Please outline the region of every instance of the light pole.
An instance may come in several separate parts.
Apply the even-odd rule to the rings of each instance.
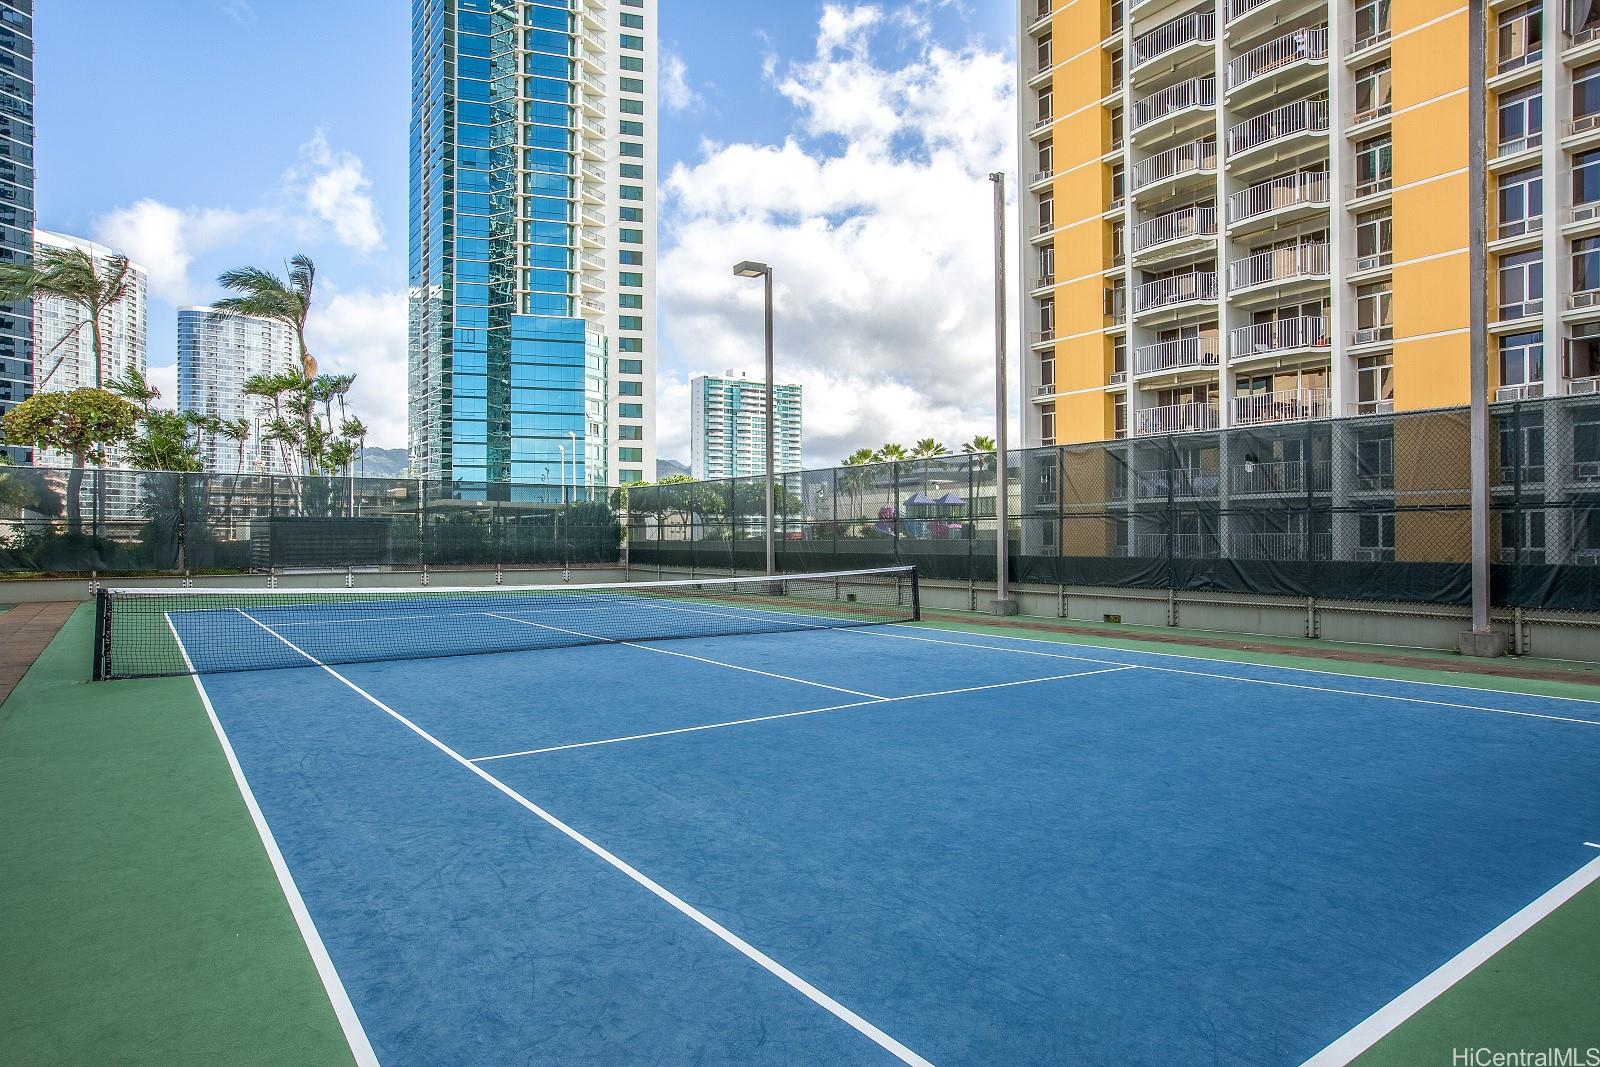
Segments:
[[[775,549],[774,426],[775,421],[773,335],[773,292],[772,269],[766,264],[753,261],[742,261],[733,268],[737,277],[750,278],[760,277],[764,279],[765,303],[765,401],[766,407],[765,430],[765,492],[766,574],[773,575],[776,571]]]
[[[558,443],[559,461],[559,485],[561,493],[561,504],[565,504],[567,478],[566,469],[566,446]]]
[[[995,315],[996,491],[996,559],[997,573],[996,598],[990,602],[990,613],[1001,616],[1018,615],[1020,605],[1008,596],[1008,532],[1009,520],[1007,446],[1006,296],[1004,221],[1005,201],[1005,173],[993,172],[988,176],[993,185],[993,220],[995,251]]]
[[[576,502],[577,496],[577,491],[578,449],[576,441],[576,436],[574,431],[569,430],[568,433],[569,440],[571,441],[572,471],[571,479],[572,483],[572,497],[574,502]]]

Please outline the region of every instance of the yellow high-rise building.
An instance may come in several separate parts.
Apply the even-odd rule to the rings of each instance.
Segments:
[[[1020,0],[1020,102],[1026,391],[1025,442],[1047,444],[1458,405],[1469,402],[1469,35],[1469,8],[1451,0],[1140,0]],[[1593,392],[1600,377],[1600,2],[1569,0],[1567,6],[1504,2],[1486,4],[1487,150],[1487,302],[1491,400]]]

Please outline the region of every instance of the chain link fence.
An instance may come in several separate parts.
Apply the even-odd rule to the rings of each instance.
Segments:
[[[1470,603],[1470,422],[1467,408],[1252,426],[1009,452],[1009,578],[1028,583],[1457,604]],[[910,563],[926,577],[991,582],[995,576],[995,456],[988,453],[812,470],[780,476],[775,499],[779,569],[795,572]],[[1600,611],[1600,397],[1569,397],[1497,406],[1491,411],[1492,593],[1497,606]],[[630,562],[676,569],[756,571],[764,567],[764,481],[756,478],[637,487],[628,494]]]
[[[617,564],[622,526],[603,489],[396,479],[194,474],[98,469],[78,471],[29,467],[0,467],[0,574],[8,577],[257,572],[306,570],[518,567],[578,563]]]

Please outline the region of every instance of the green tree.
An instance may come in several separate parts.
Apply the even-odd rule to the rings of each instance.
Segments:
[[[909,457],[907,451],[901,444],[890,442],[881,446],[874,455],[875,460],[881,462],[901,461]]]
[[[0,421],[0,435],[6,443],[24,447],[55,449],[68,453],[72,458],[67,494],[67,517],[69,533],[76,535],[82,531],[80,493],[85,466],[90,462],[103,462],[106,447],[128,441],[134,436],[140,415],[139,408],[122,397],[103,389],[80,388],[69,392],[49,392],[36,394],[7,413]]]
[[[196,427],[195,420],[183,414],[165,410],[152,410],[142,414],[138,420],[140,431],[127,446],[126,453],[130,465],[136,469],[150,471],[196,472],[203,470],[197,441],[191,436]]]
[[[129,260],[121,254],[110,255],[103,273],[92,255],[80,249],[45,247],[37,251],[31,264],[0,264],[0,303],[16,303],[44,296],[57,297],[78,305],[83,309],[83,320],[49,350],[36,358],[39,364],[46,364],[60,347],[85,327],[89,328],[94,370],[94,388],[99,389],[105,386],[101,318],[106,311],[126,298],[131,288]],[[59,360],[37,379],[39,387],[45,385],[60,365]]]
[[[971,441],[962,444],[962,452],[969,455],[984,453],[991,453],[997,450],[994,438],[980,434],[976,434]]]
[[[909,454],[913,458],[927,458],[941,456],[949,454],[945,445],[930,437],[917,440]]]
[[[318,364],[306,344],[305,331],[311,308],[315,285],[316,269],[312,259],[300,253],[289,260],[283,277],[265,269],[247,266],[224,271],[218,278],[218,284],[237,295],[221,298],[211,305],[219,318],[238,315],[269,319],[287,325],[294,333],[300,354],[302,378],[309,382],[318,378]]]

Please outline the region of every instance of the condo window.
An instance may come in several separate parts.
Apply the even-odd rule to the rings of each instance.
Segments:
[[[1112,33],[1120,31],[1123,25],[1124,13],[1124,0],[1112,0],[1109,11],[1109,28]]]
[[[1052,36],[1047,33],[1038,39],[1036,50],[1037,70],[1041,72],[1049,69],[1052,65]]]
[[[1380,209],[1358,214],[1356,218],[1356,252],[1358,259],[1357,269],[1368,269],[1388,262],[1392,248],[1392,209],[1387,206]]]
[[[1042,284],[1047,279],[1052,279],[1054,275],[1054,245],[1044,245],[1039,250],[1039,277]]]
[[[1384,337],[1392,326],[1392,290],[1389,281],[1356,287],[1357,328],[1364,334],[1371,333],[1374,340],[1381,330]]]
[[[1356,145],[1355,163],[1356,169],[1356,196],[1364,196],[1389,188],[1392,172],[1392,144],[1388,134],[1361,142]]]
[[[1538,313],[1543,287],[1542,266],[1542,251],[1534,250],[1500,256],[1498,274],[1500,297],[1499,302],[1501,319],[1519,318]]]
[[[1495,420],[1498,430],[1499,452],[1499,465],[1502,472],[1517,472],[1520,481],[1542,481],[1544,476],[1545,436],[1542,411],[1516,413],[1510,412],[1499,413]]]
[[[1053,173],[1053,140],[1047,139],[1039,144],[1037,157],[1038,165],[1038,170],[1041,174],[1048,175]]]
[[[1113,207],[1121,203],[1125,195],[1125,185],[1124,166],[1120,162],[1111,166],[1111,194]]]
[[[1574,123],[1577,124],[1600,113],[1600,63],[1593,63],[1577,69],[1573,75],[1572,107]],[[1593,6],[1600,12],[1600,2]]]
[[[1592,322],[1573,327],[1567,342],[1567,375],[1571,380],[1600,377],[1600,323]]]
[[[1052,91],[1049,86],[1039,90],[1037,94],[1037,117],[1041,123],[1049,120],[1053,116],[1052,105]]]
[[[1039,199],[1038,211],[1039,232],[1047,232],[1054,228],[1054,200],[1052,196],[1046,196]]]
[[[1123,109],[1119,107],[1110,108],[1110,124],[1111,146],[1113,150],[1121,147],[1124,139],[1124,128]]]
[[[1127,340],[1125,335],[1120,334],[1112,337],[1112,367],[1114,373],[1126,373],[1127,367]]]
[[[1113,52],[1110,58],[1110,93],[1120,92],[1123,86],[1124,78],[1124,64],[1123,55],[1120,49]]]
[[[1358,545],[1362,556],[1369,561],[1393,561],[1395,551],[1394,516],[1391,512],[1377,514],[1363,514],[1359,516]]]
[[[1056,416],[1054,411],[1046,411],[1041,414],[1041,444],[1046,445],[1055,445],[1056,429]]]
[[[1388,114],[1390,108],[1392,87],[1390,62],[1386,59],[1357,71],[1354,78],[1355,104],[1354,122],[1358,122]]]
[[[1499,363],[1501,387],[1542,381],[1543,375],[1542,359],[1543,355],[1542,334],[1536,330],[1505,335],[1500,340]]]
[[[644,29],[644,20],[642,15],[623,13],[620,17],[620,25],[625,28],[636,29]]]
[[[1393,377],[1392,352],[1363,358],[1358,361],[1357,378],[1358,410],[1364,414],[1376,413],[1392,407],[1393,393]]]
[[[1502,72],[1536,62],[1542,54],[1542,0],[1535,0],[1503,13],[1499,18],[1497,34],[1497,48],[1498,70]]]
[[[1128,436],[1128,402],[1126,393],[1115,393],[1113,397],[1113,433],[1115,438],[1120,439]],[[1124,543],[1126,534],[1124,526]]]
[[[1355,9],[1355,40],[1358,47],[1371,43],[1388,36],[1390,20],[1390,0],[1360,0]]]
[[[1040,374],[1039,385],[1053,387],[1055,383],[1055,361],[1053,352],[1041,353],[1040,364]]]
[[[1572,167],[1572,201],[1575,207],[1600,200],[1600,148],[1580,153],[1574,156]]]
[[[632,425],[624,424],[618,426],[618,440],[638,441],[643,439],[643,427],[640,425]]]
[[[1538,86],[1502,95],[1498,103],[1498,136],[1499,152],[1503,154],[1519,151],[1538,145],[1541,141],[1542,121],[1542,92]]]
[[[1587,237],[1573,241],[1571,257],[1572,261],[1572,288],[1575,293],[1600,289],[1600,237]]]
[[[1538,230],[1542,224],[1542,175],[1536,166],[1500,177],[1498,197],[1499,222],[1498,235],[1503,238]],[[1575,172],[1575,185],[1578,180]]]

